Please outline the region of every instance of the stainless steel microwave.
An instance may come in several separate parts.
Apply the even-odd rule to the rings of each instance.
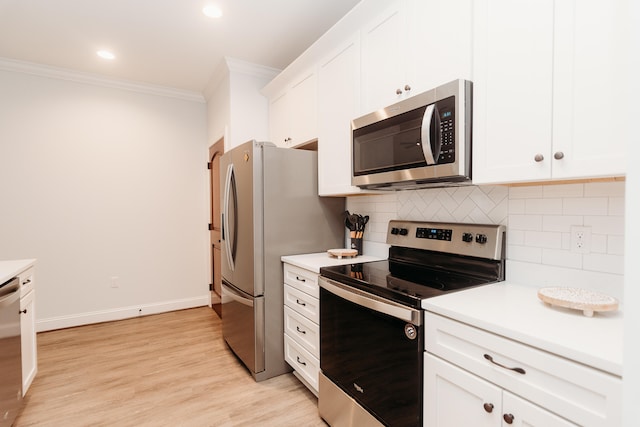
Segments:
[[[368,189],[390,190],[471,184],[471,146],[472,82],[464,80],[455,80],[351,121],[352,139],[352,185]]]

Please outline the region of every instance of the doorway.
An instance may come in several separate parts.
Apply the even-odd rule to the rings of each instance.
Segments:
[[[221,319],[222,316],[221,307],[221,204],[220,179],[220,158],[224,152],[224,138],[221,138],[209,148],[209,155],[210,187],[211,215],[209,227],[210,232],[212,288],[211,293],[211,306]]]

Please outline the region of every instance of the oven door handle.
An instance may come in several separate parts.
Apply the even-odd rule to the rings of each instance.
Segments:
[[[318,282],[320,287],[337,296],[356,304],[370,309],[411,323],[417,326],[421,326],[421,311],[413,309],[359,290],[355,288],[341,284],[335,281],[320,276]]]

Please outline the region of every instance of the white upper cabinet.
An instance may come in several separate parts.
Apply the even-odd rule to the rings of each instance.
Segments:
[[[543,0],[527,2],[514,2],[507,0],[476,0],[474,6],[473,79],[474,83],[473,154],[473,181],[477,184],[602,177],[622,175],[625,170],[623,127],[615,125],[621,122],[619,106],[623,101],[625,75],[621,73],[625,42],[616,28],[623,20],[617,15],[618,2]]]
[[[282,147],[296,147],[317,138],[317,77],[314,69],[303,74],[282,92],[269,101],[269,131],[271,141]]]
[[[318,69],[318,189],[320,196],[355,194],[362,192],[359,188],[351,185],[351,120],[357,116],[360,97],[360,51],[359,34],[356,34],[320,61]]]
[[[367,24],[362,29],[362,114],[366,113],[383,107],[410,96],[430,89],[458,78],[471,79],[471,21],[472,9],[470,0],[437,1],[433,0],[401,0],[392,3],[390,7]]]
[[[408,14],[406,1],[394,1],[387,10],[377,16],[361,29],[362,45],[362,82],[362,114],[366,113],[396,102],[411,93],[411,84],[408,80],[409,47]]]
[[[410,26],[412,34],[410,42],[411,50],[409,54],[411,59],[408,80],[412,85],[411,91],[415,94],[431,89],[456,79],[463,79],[472,80],[472,7],[471,0],[414,0],[409,2],[409,7]]]

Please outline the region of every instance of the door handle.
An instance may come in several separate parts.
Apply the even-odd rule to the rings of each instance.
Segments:
[[[434,151],[432,147],[431,135],[432,131],[432,124],[435,114],[435,121],[439,122],[439,117],[437,113],[437,109],[435,104],[430,104],[426,109],[422,120],[421,131],[421,146],[427,165],[432,165],[436,164],[440,149]],[[435,132],[439,132],[439,125],[436,123],[434,130]],[[432,141],[435,143],[439,144],[439,141]]]
[[[230,270],[234,271],[235,266],[234,264],[233,255],[229,233],[229,202],[233,173],[233,163],[230,163],[227,168],[227,171],[225,179],[225,188],[222,219],[223,224],[222,229],[222,237],[225,243],[225,251],[227,254],[227,260]],[[226,239],[225,236],[225,229],[226,231]]]

